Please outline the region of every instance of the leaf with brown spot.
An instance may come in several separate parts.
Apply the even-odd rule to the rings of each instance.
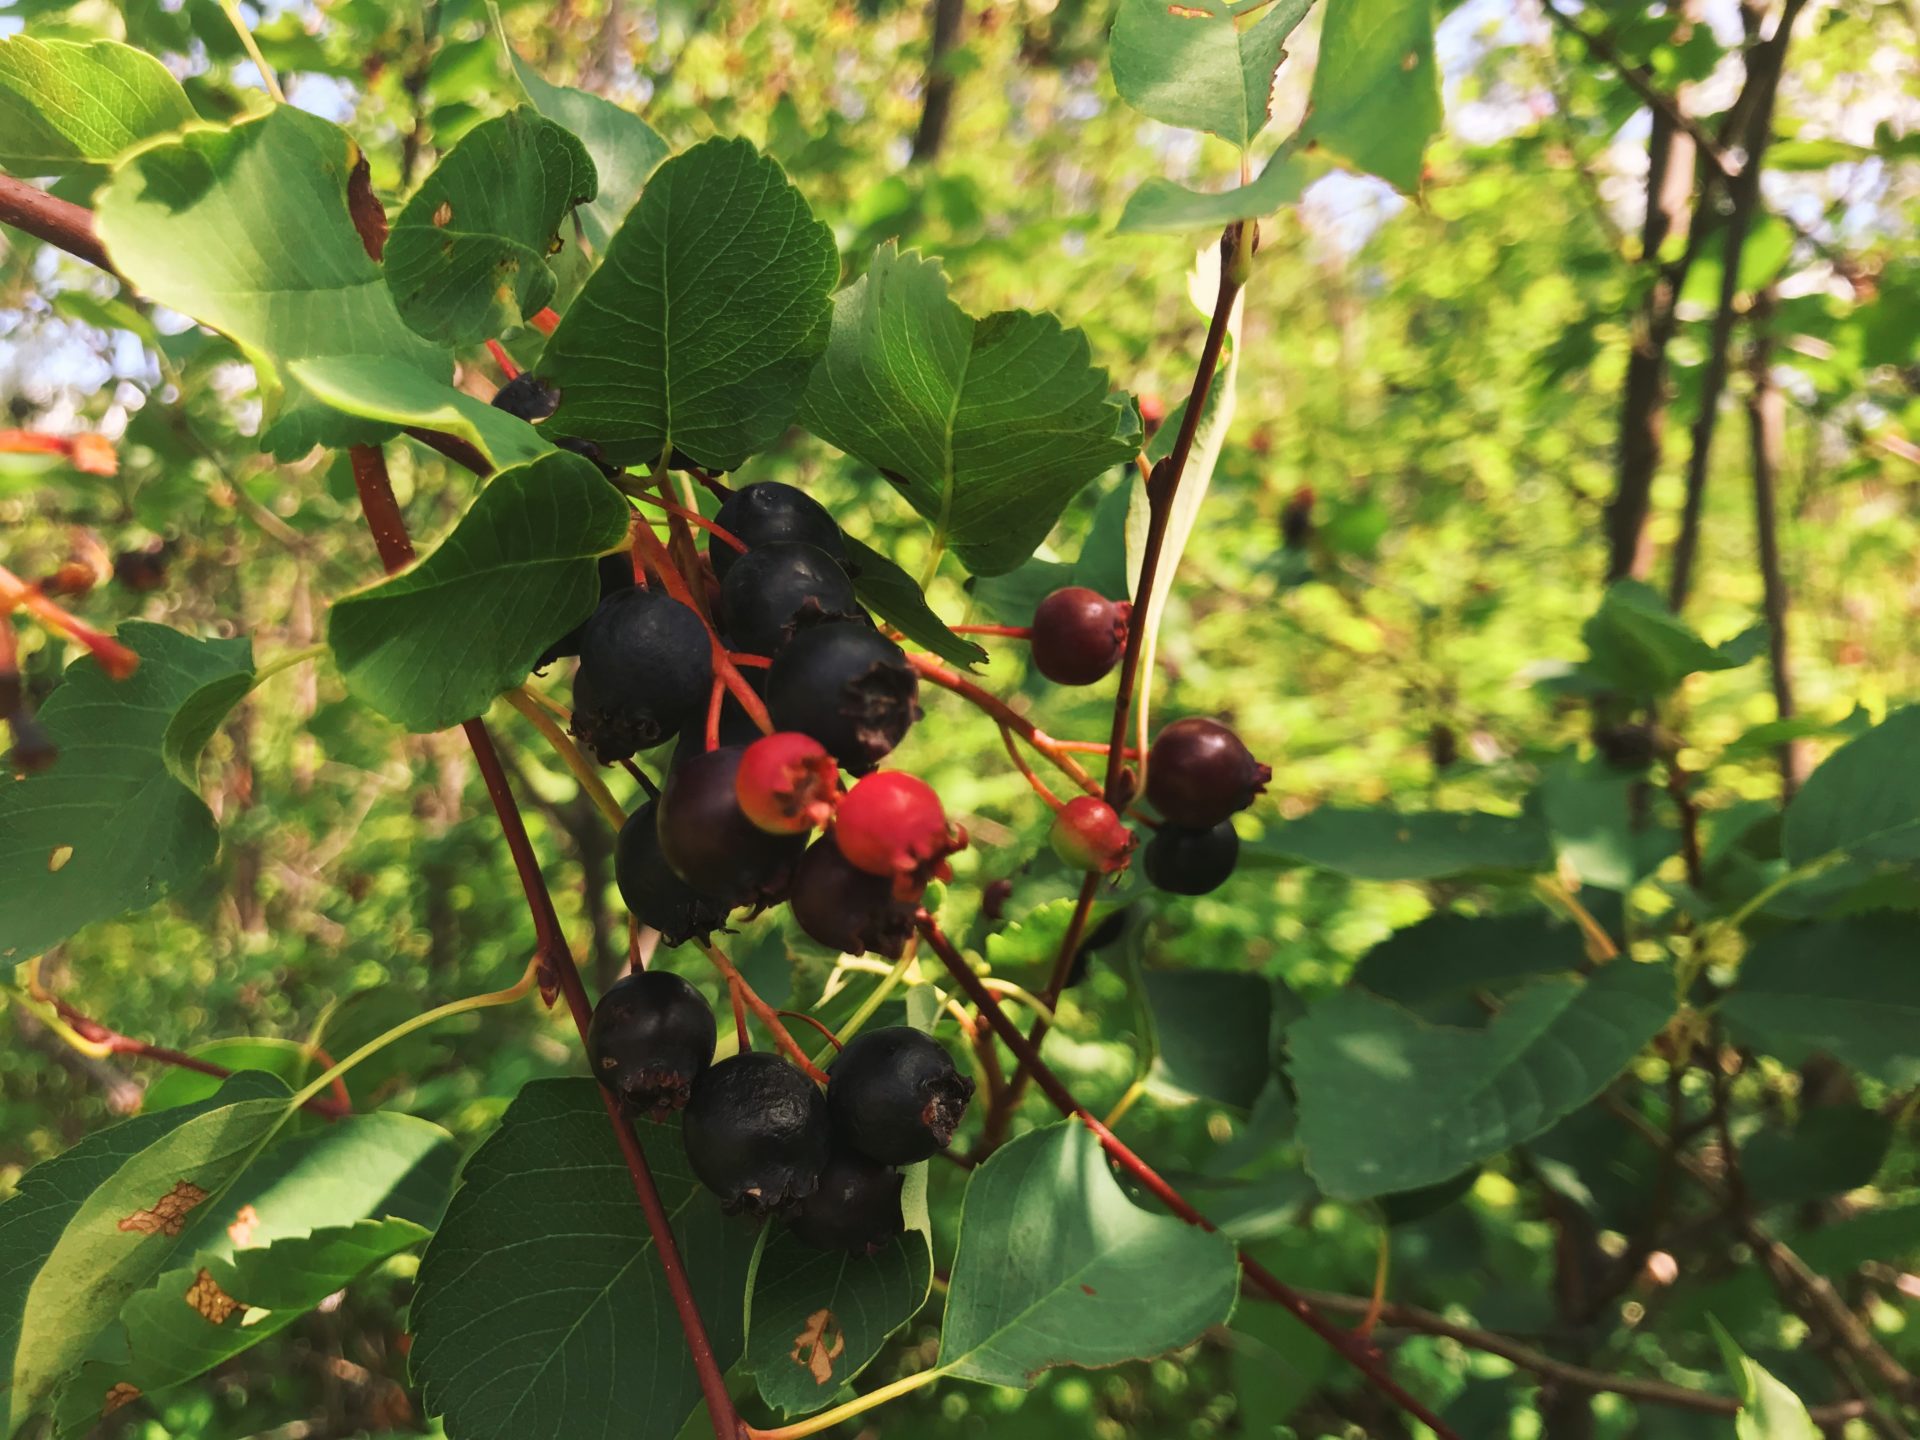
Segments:
[[[118,1222],[118,1230],[146,1234],[162,1233],[171,1238],[178,1237],[184,1228],[187,1215],[207,1198],[207,1191],[189,1181],[181,1179],[149,1209],[136,1210]]]
[[[812,1312],[800,1333],[794,1337],[790,1358],[809,1372],[817,1385],[826,1385],[833,1377],[834,1363],[846,1350],[845,1338],[831,1310],[824,1308]]]
[[[141,1397],[142,1392],[138,1388],[127,1382],[120,1382],[113,1385],[106,1393],[100,1411],[101,1418],[106,1418],[122,1407]]]
[[[443,200],[432,213],[432,225],[443,228],[451,223],[453,216],[453,207],[449,201]]]
[[[236,1248],[243,1249],[248,1247],[251,1243],[254,1231],[259,1222],[258,1212],[251,1203],[241,1207],[233,1223],[227,1227],[228,1234]]]
[[[221,1325],[234,1313],[241,1308],[241,1303],[226,1293],[207,1268],[200,1268],[184,1295],[188,1305],[212,1324]]]

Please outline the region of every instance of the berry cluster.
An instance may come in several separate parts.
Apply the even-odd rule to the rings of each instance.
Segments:
[[[594,1073],[630,1112],[658,1120],[683,1109],[683,1145],[693,1173],[732,1212],[784,1216],[798,1239],[820,1248],[871,1254],[903,1230],[900,1166],[922,1162],[950,1144],[973,1092],[973,1082],[958,1073],[945,1049],[920,1030],[894,1026],[855,1035],[829,1068],[824,1092],[804,1072],[774,1053],[747,1050],[714,1064],[715,1016],[697,990],[679,975],[657,969],[628,975],[605,992],[593,1014],[587,1044]]]

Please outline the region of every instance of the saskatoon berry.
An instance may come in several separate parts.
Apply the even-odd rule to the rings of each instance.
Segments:
[[[553,415],[559,407],[561,396],[558,389],[530,372],[523,372],[498,388],[490,402],[492,406],[531,424],[543,421]]]
[[[592,440],[571,436],[565,437],[553,437],[553,443],[559,448],[582,456],[590,461],[608,478],[614,478],[622,473],[622,468],[608,461],[601,446]]]
[[[149,593],[159,589],[166,583],[168,558],[172,547],[168,542],[161,541],[144,548],[120,552],[113,557],[113,570],[115,581],[124,587],[137,593]]]
[[[1127,868],[1138,837],[1123,824],[1116,811],[1097,796],[1082,795],[1066,803],[1056,815],[1050,834],[1051,845],[1064,862],[1075,869],[1112,874]]]
[[[687,1158],[698,1180],[719,1196],[725,1209],[764,1215],[813,1193],[829,1157],[830,1128],[826,1098],[803,1073],[775,1054],[748,1050],[713,1065],[695,1080],[684,1117],[683,1139]]]
[[[660,849],[655,802],[649,802],[629,816],[618,836],[615,855],[616,882],[626,907],[640,924],[658,930],[663,944],[672,948],[692,939],[705,939],[724,924],[730,906],[699,893],[672,871]]]
[[[786,1218],[792,1231],[806,1245],[825,1250],[842,1250],[865,1255],[875,1254],[904,1229],[901,1201],[903,1178],[893,1167],[877,1164],[843,1148],[833,1154],[822,1171],[818,1189],[795,1205]]]
[[[11,768],[18,775],[36,774],[46,771],[58,759],[59,749],[49,733],[35,716],[23,706],[9,717],[13,744],[8,758]]]
[[[1193,717],[1170,724],[1157,735],[1148,755],[1147,797],[1164,818],[1174,824],[1195,829],[1209,829],[1252,804],[1271,777],[1271,769],[1257,761],[1231,729],[1211,719]]]
[[[1030,644],[1034,665],[1047,680],[1066,685],[1089,685],[1107,676],[1119,661],[1125,648],[1129,605],[1114,602],[1086,587],[1068,587],[1049,593],[1036,609],[1031,629]]]
[[[1232,873],[1238,858],[1240,841],[1229,820],[1208,828],[1196,829],[1167,824],[1162,826],[1145,848],[1143,859],[1147,879],[1160,890],[1183,895],[1202,895],[1219,887]]]
[[[627,975],[608,989],[594,1009],[587,1037],[588,1056],[597,1080],[633,1110],[657,1119],[685,1107],[693,1081],[710,1065],[716,1039],[716,1025],[712,1010],[696,988],[679,976],[663,969]]]
[[[635,584],[630,553],[624,550],[600,557],[598,564],[599,596],[602,602],[620,591],[634,588]],[[591,621],[591,615],[547,648],[532,667],[536,671],[543,671],[560,658],[579,655],[586,630]]]
[[[795,871],[788,904],[802,930],[814,940],[842,954],[858,956],[870,950],[898,960],[912,935],[917,904],[895,898],[891,880],[854,867],[831,838],[822,838],[808,849]]]
[[[945,1048],[926,1034],[910,1027],[897,1026],[862,1032],[849,1041],[830,1067],[827,1100],[836,1137],[859,1153],[882,1164],[901,1165],[922,1161],[948,1146],[963,1117],[975,1086],[972,1080],[959,1074]]]
[[[612,763],[671,738],[694,712],[703,713],[712,682],[711,650],[705,625],[695,611],[662,592],[633,587],[607,597],[589,620],[581,644],[581,664],[575,683],[574,730],[602,763]]]
[[[832,757],[818,741],[797,732],[778,732],[758,738],[746,746],[735,778],[736,798],[742,811],[756,827],[771,834],[804,834],[825,824],[830,819],[839,796],[838,772]]]
[[[729,905],[764,903],[782,898],[806,843],[804,835],[772,835],[754,826],[740,808],[735,784],[745,747],[725,746],[715,750],[676,754],[658,805],[657,821],[661,851],[672,871],[698,892]]]
[[[798,541],[816,546],[837,562],[846,562],[846,545],[839,527],[827,510],[801,490],[776,482],[764,482],[744,487],[730,495],[717,512],[713,521],[752,550],[775,542]],[[742,556],[733,547],[716,539],[709,542],[708,555],[715,574],[724,580],[733,563]]]
[[[1310,486],[1302,486],[1295,491],[1283,508],[1280,517],[1280,531],[1283,545],[1288,549],[1299,550],[1305,547],[1312,538],[1315,494]]]
[[[769,671],[766,694],[771,717],[779,729],[805,732],[823,744],[847,770],[863,776],[900,741],[920,715],[917,677],[900,647],[865,622],[846,619],[805,627],[781,650]]]
[[[852,617],[859,613],[852,584],[833,557],[818,547],[803,542],[783,541],[756,546],[728,568],[723,587],[723,602],[728,632],[736,648],[755,654],[772,656],[791,637],[797,617]]]
[[[951,880],[953,871],[946,858],[967,845],[966,830],[949,823],[937,794],[927,783],[902,772],[885,770],[860,780],[840,803],[834,816],[833,838],[844,856],[857,868],[877,876],[891,877],[894,896],[903,901],[916,900],[933,879]]]

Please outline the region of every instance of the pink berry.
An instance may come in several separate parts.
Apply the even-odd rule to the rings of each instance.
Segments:
[[[818,828],[830,819],[839,796],[838,772],[832,755],[817,741],[799,732],[775,732],[747,745],[735,778],[736,792],[741,810],[755,827],[772,834],[799,834]]]
[[[967,845],[966,831],[949,823],[937,794],[923,781],[899,771],[881,771],[859,780],[839,804],[832,834],[844,858],[861,871],[892,878],[895,897],[904,900],[916,900],[933,879],[950,880],[953,874],[946,858]]]
[[[1064,862],[1076,869],[1111,874],[1126,868],[1138,837],[1123,824],[1115,810],[1098,797],[1080,796],[1066,803],[1057,814],[1050,833],[1051,843]]]

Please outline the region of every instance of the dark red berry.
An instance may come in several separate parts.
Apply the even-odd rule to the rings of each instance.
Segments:
[[[1283,545],[1290,549],[1298,550],[1306,546],[1313,534],[1313,508],[1316,495],[1310,486],[1300,486],[1283,507],[1280,517],[1280,529]]]
[[[693,713],[704,713],[712,682],[711,646],[704,623],[696,612],[659,590],[625,589],[603,600],[582,635],[580,668],[575,680],[574,732],[602,763],[612,763],[671,738]]]
[[[522,372],[501,386],[495,393],[490,403],[494,407],[529,423],[544,421],[557,411],[562,397],[558,389],[530,372]]]
[[[600,557],[597,565],[599,602],[624,590],[634,589],[635,583],[630,552],[623,550]],[[586,630],[591,621],[591,615],[546,649],[532,667],[536,672],[542,671],[559,659],[580,654]]]
[[[904,1165],[927,1159],[950,1144],[974,1090],[974,1081],[959,1074],[945,1048],[923,1032],[903,1025],[861,1032],[848,1042],[829,1068],[828,1102],[837,1139],[869,1159],[883,1164]]]
[[[1068,587],[1051,592],[1036,609],[1030,639],[1033,662],[1042,675],[1057,684],[1084,685],[1095,683],[1111,672],[1125,649],[1129,605],[1115,602],[1086,587]]]
[[[10,715],[9,722],[12,733],[12,746],[8,758],[11,769],[17,775],[35,774],[45,771],[57,761],[60,752],[57,745],[36,716],[23,706]]]
[[[1082,795],[1066,803],[1056,815],[1050,834],[1051,845],[1065,863],[1078,870],[1113,874],[1126,868],[1137,841],[1135,833],[1123,824],[1118,814],[1098,796]]]
[[[987,884],[982,890],[981,903],[981,912],[984,918],[991,922],[997,922],[1004,918],[1005,907],[1013,892],[1013,882],[1010,878],[1002,877]]]
[[[140,549],[125,551],[115,555],[112,562],[115,581],[124,587],[137,593],[148,593],[158,590],[166,583],[168,559],[172,548],[167,542],[161,541]]]
[[[1167,821],[1190,828],[1209,829],[1251,805],[1271,777],[1270,767],[1260,764],[1232,730],[1212,719],[1193,717],[1170,724],[1157,736],[1148,754],[1147,798]]]
[[[704,940],[725,924],[730,905],[701,894],[674,873],[662,853],[658,835],[656,803],[650,801],[628,817],[618,836],[615,854],[615,877],[622,899],[637,922],[659,931],[662,943],[671,949],[692,939]]]
[[[829,1157],[831,1131],[825,1097],[805,1074],[771,1052],[748,1051],[714,1064],[695,1080],[684,1117],[683,1138],[687,1159],[700,1182],[719,1196],[725,1209],[764,1215],[813,1193]]]
[[[1221,886],[1232,874],[1239,856],[1240,841],[1229,820],[1207,829],[1194,829],[1168,824],[1160,827],[1142,854],[1147,880],[1160,890],[1183,895],[1203,895]]]
[[[816,1248],[865,1255],[877,1253],[904,1230],[901,1200],[904,1179],[893,1167],[877,1164],[844,1148],[835,1151],[821,1172],[818,1189],[792,1207],[786,1219],[797,1239]]]
[[[838,770],[832,757],[819,742],[801,733],[784,731],[760,737],[746,746],[736,776],[736,797],[744,814],[756,827],[771,834],[803,834],[827,824],[839,797]]]
[[[608,461],[601,446],[592,440],[576,437],[557,437],[551,437],[557,447],[588,459],[608,478],[613,478],[623,473],[620,467]]]
[[[771,718],[779,729],[801,731],[820,741],[847,771],[862,776],[897,745],[920,715],[917,677],[900,647],[865,622],[849,620],[806,626],[781,650],[769,671],[766,695]]]
[[[796,620],[850,617],[860,614],[852,583],[831,555],[816,546],[802,542],[785,541],[756,546],[729,567],[722,590],[728,635],[734,648],[753,654],[772,656],[792,637]]]
[[[832,837],[852,865],[873,875],[890,877],[896,899],[916,900],[932,880],[951,880],[953,871],[946,858],[967,845],[966,830],[950,824],[936,792],[922,780],[902,772],[888,770],[870,775],[856,783],[836,809]]]
[[[832,839],[824,838],[811,845],[795,870],[788,903],[795,920],[809,937],[841,954],[857,956],[872,951],[898,960],[913,934],[917,903],[895,898],[891,879],[869,873],[850,864]]]
[[[686,1106],[693,1081],[711,1064],[717,1033],[713,1012],[700,992],[681,976],[662,970],[629,974],[607,989],[594,1009],[587,1037],[588,1054],[595,1077],[633,1112],[659,1119]]]
[[[738,805],[736,779],[745,747],[727,745],[716,750],[677,754],[658,805],[657,823],[661,850],[671,870],[701,894],[730,905],[769,903],[784,898],[794,867],[806,845],[805,835],[772,835],[754,826]]]
[[[727,498],[714,517],[714,522],[748,547],[750,551],[772,543],[796,541],[813,545],[844,566],[847,556],[845,541],[839,526],[825,508],[797,488],[776,482],[764,482],[740,488]],[[712,538],[708,546],[709,559],[715,574],[724,580],[740,553],[725,543]]]

